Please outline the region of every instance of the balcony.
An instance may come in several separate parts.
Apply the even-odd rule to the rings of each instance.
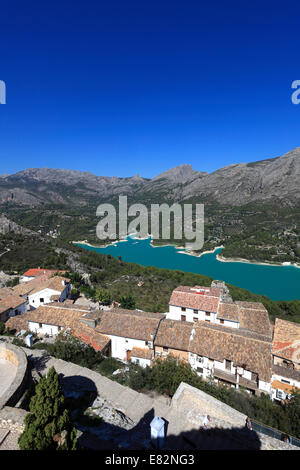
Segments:
[[[237,379],[236,375],[228,371],[223,370],[215,368],[214,367],[213,374],[215,378],[216,378],[230,383],[237,384]]]
[[[256,381],[251,380],[243,378],[244,377],[239,377],[239,385],[251,390],[256,390],[258,389],[258,385]]]

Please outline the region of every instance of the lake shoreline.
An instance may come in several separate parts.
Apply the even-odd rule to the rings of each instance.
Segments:
[[[216,259],[221,262],[231,262],[240,263],[251,264],[268,266],[287,267],[291,267],[300,268],[300,265],[299,265],[295,263],[294,264],[290,262],[275,263],[271,263],[266,261],[252,261],[242,258],[226,258],[219,254],[216,254]]]
[[[268,261],[260,261],[248,260],[244,258],[226,258],[220,254],[216,254],[216,259],[221,262],[230,263],[241,263],[259,265],[270,266],[287,267],[291,267],[300,268],[300,264],[288,262],[276,263],[277,262],[272,263]],[[217,250],[224,247],[223,245],[216,247],[212,250],[207,250],[200,253],[199,254],[195,252],[186,250],[183,246],[177,246],[173,244],[153,245],[153,239],[151,234],[147,237],[136,237],[134,233],[127,236],[137,240],[145,240],[151,238],[150,245],[154,248],[160,248],[170,246],[174,246],[178,253],[199,258],[206,254],[212,254]],[[94,245],[90,244],[87,240],[79,241],[72,241],[72,243],[76,245],[79,244],[87,246],[91,248],[98,248],[102,249],[111,246],[115,246],[119,243],[129,241],[126,239],[122,239],[120,240],[114,241],[105,245]]]

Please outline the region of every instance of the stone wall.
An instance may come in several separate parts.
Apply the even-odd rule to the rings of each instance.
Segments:
[[[177,422],[180,422],[181,429],[176,429],[177,433],[194,429],[198,429],[202,425],[202,421],[205,415],[210,415],[211,419],[210,427],[229,430],[235,433],[235,439],[246,440],[250,437],[244,435],[246,415],[238,411],[204,392],[183,382],[179,386],[172,399],[171,405],[172,411],[177,413]],[[300,448],[263,434],[259,432],[257,432],[261,450],[300,450]],[[251,444],[251,440],[248,442]]]
[[[0,397],[0,409],[7,405],[14,406],[18,401],[22,395],[25,389],[28,376],[28,363],[26,355],[22,349],[11,344],[5,343],[0,343],[0,359],[10,362],[17,367],[16,374],[13,379],[9,386]]]

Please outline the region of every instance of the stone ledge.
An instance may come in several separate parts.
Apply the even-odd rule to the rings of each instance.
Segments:
[[[16,374],[9,387],[0,397],[0,410],[6,405],[15,405],[22,394],[24,390],[26,384],[28,373],[28,363],[26,355],[22,349],[11,344],[7,343],[0,343],[0,358],[12,363],[17,366]]]

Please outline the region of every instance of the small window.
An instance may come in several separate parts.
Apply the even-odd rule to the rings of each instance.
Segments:
[[[163,351],[166,352],[168,352],[168,347],[163,347]]]
[[[42,328],[42,323],[39,323],[39,328]]]
[[[185,307],[181,307],[181,311],[184,312],[186,311],[186,308]]]
[[[207,319],[204,321],[210,323],[210,321],[211,320]]]
[[[206,317],[207,316],[210,316],[210,312],[205,312]]]
[[[193,320],[194,322],[198,322],[198,318],[196,317],[194,317]]]
[[[198,310],[196,309],[194,309],[193,312],[194,314],[198,314]]]
[[[282,379],[281,380],[282,383],[290,384],[290,381]]]
[[[185,315],[181,315],[181,321],[186,321],[186,316]]]
[[[220,319],[220,324],[224,324],[224,319]]]
[[[40,303],[44,303],[44,298],[40,298]]]
[[[203,373],[203,368],[199,367],[197,367],[197,372],[202,373]]]

